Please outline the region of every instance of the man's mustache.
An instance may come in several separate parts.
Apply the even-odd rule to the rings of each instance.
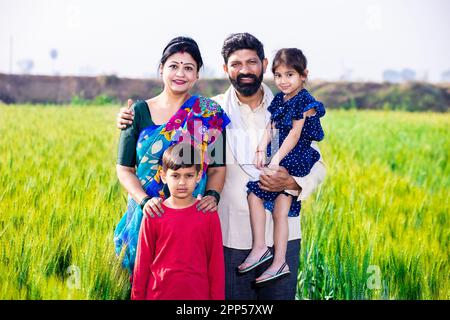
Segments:
[[[252,74],[241,74],[237,76],[237,81],[240,82],[242,81],[240,80],[247,79],[252,79],[253,81],[257,81],[258,77],[257,79],[256,75]]]

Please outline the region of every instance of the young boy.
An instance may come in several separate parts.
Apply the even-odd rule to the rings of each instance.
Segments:
[[[199,158],[197,152],[188,144],[178,144],[168,148],[163,155],[161,177],[168,187],[171,195],[162,204],[165,213],[160,217],[152,218],[144,217],[140,231],[135,264],[131,297],[135,300],[147,299],[152,300],[223,300],[225,293],[224,261],[221,230],[219,219],[217,212],[205,214],[197,210],[196,205],[197,200],[192,196],[194,190],[201,177],[200,172],[201,166],[192,159]],[[188,152],[190,156],[184,157]]]

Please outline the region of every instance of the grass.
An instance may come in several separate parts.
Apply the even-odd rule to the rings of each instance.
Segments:
[[[302,211],[302,243],[298,293],[299,299],[450,299],[449,265],[450,209],[448,198],[450,187],[450,169],[448,165],[450,149],[450,114],[353,111],[329,111],[323,122],[327,138],[320,145],[327,167],[327,178],[315,195],[304,203]],[[115,175],[115,163],[119,131],[114,126],[117,107],[0,106],[0,299],[127,299],[129,293],[128,276],[120,267],[114,255],[113,231],[125,208],[126,196]]]
[[[450,152],[450,119],[449,114],[381,112],[332,111],[324,121],[326,139],[321,145],[328,170],[326,181],[316,195],[315,201],[307,201],[302,212],[303,235],[299,281],[299,297],[313,299],[448,299],[450,295],[449,267],[450,209],[448,198],[450,187],[450,168],[448,164]]]

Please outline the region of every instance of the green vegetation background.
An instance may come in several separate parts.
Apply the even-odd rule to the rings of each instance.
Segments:
[[[303,233],[298,290],[298,299],[450,299],[450,249],[450,207],[449,203],[450,177],[449,158],[450,154],[449,113],[416,113],[381,111],[329,110],[323,121],[326,137],[320,145],[327,167],[327,177],[319,190],[305,202],[302,211],[302,227]],[[127,299],[129,292],[128,276],[121,268],[114,254],[113,231],[126,207],[126,195],[115,176],[115,164],[119,131],[114,127],[118,106],[97,107],[67,106],[0,106],[0,299]]]

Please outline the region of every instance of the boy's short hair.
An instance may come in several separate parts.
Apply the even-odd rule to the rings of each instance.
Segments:
[[[201,157],[199,151],[190,144],[186,143],[180,143],[170,146],[164,153],[162,159],[162,167],[164,172],[170,169],[175,171],[181,168],[190,168],[195,166],[196,172],[200,172],[201,168]]]

